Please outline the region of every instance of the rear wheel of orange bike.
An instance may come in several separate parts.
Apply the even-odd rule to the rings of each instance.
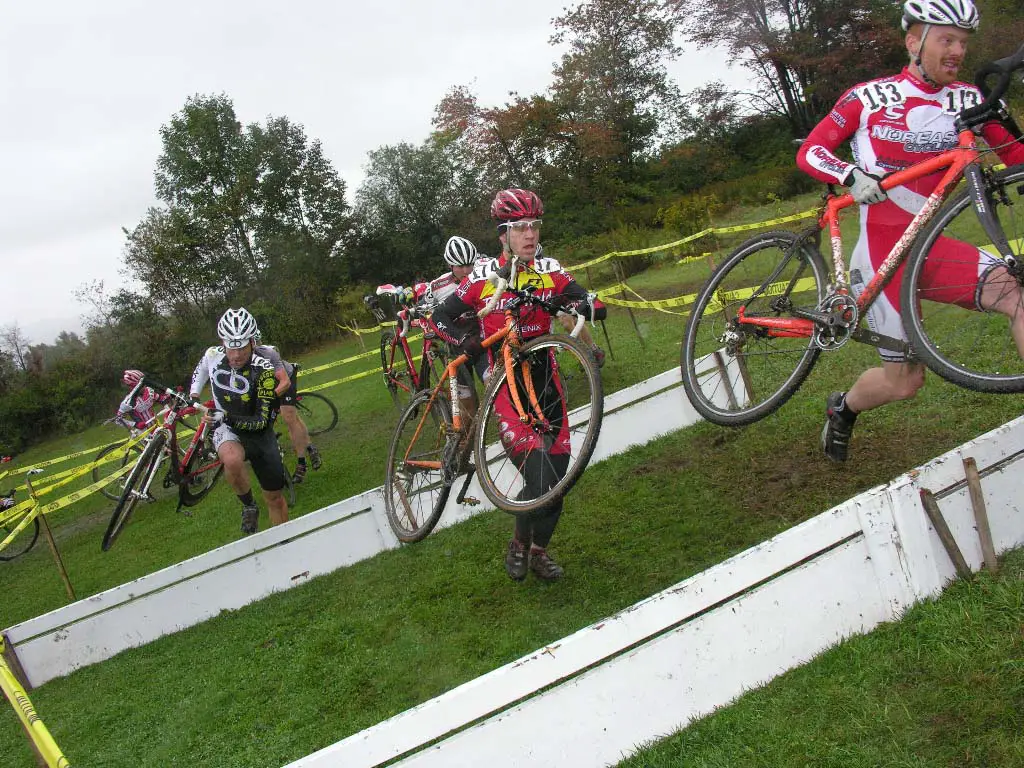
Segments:
[[[681,352],[682,384],[692,405],[707,421],[724,426],[738,426],[755,422],[774,412],[794,394],[813,368],[820,351],[810,337],[769,337],[767,330],[737,323],[737,312],[742,308],[746,317],[792,318],[794,309],[815,309],[826,296],[827,267],[813,242],[798,243],[798,234],[780,231],[752,237],[725,258],[697,294],[683,336]]]
[[[904,326],[913,351],[931,370],[953,383],[972,390],[993,393],[1018,393],[1024,391],[1024,363],[1019,349],[1024,349],[1024,301],[1021,294],[1024,283],[1024,166],[1019,165],[991,175],[987,187],[987,200],[1007,239],[1016,264],[1003,260],[980,223],[967,188],[954,195],[918,237],[906,265],[901,291]],[[1017,327],[1020,348],[1011,331]],[[978,264],[979,248],[983,253]]]
[[[603,391],[600,375],[590,350],[574,338],[563,336],[543,336],[526,344],[517,353],[514,380],[511,386],[505,369],[499,359],[491,374],[483,396],[473,445],[477,477],[486,496],[498,507],[514,514],[526,514],[547,506],[569,491],[581,476],[593,454],[600,431],[603,415]],[[523,408],[529,412],[531,423],[523,424],[513,403],[513,392],[517,393]],[[526,380],[531,381],[543,419],[531,406]]]
[[[430,403],[431,393],[425,391],[416,394],[399,419],[389,448],[384,489],[385,509],[390,526],[399,540],[408,543],[420,541],[432,531],[440,518],[451,491],[451,481],[446,483],[441,468],[423,466],[428,463],[440,463],[452,421],[450,405],[447,399],[439,397]]]

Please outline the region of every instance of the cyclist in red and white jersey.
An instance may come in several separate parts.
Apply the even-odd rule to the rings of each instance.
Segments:
[[[167,401],[171,396],[160,393],[148,386],[143,386],[133,397],[130,391],[119,405],[117,413],[113,419],[114,423],[125,427],[129,429],[144,430],[150,426],[155,418],[155,407]],[[143,377],[143,372],[133,369],[123,371],[122,383],[132,391],[137,386]]]
[[[480,340],[505,327],[503,308],[512,295],[501,299],[492,313],[476,320],[476,329],[462,336],[456,320],[476,313],[485,306],[495,290],[488,278],[508,263],[513,254],[519,258],[516,285],[533,285],[537,296],[562,306],[576,305],[582,313],[602,320],[607,311],[598,301],[591,310],[588,294],[554,259],[537,259],[543,203],[533,191],[511,188],[498,193],[491,205],[491,216],[498,221],[499,238],[503,248],[501,257],[478,263],[453,294],[434,310],[432,320],[442,337],[470,356],[482,380],[486,378],[495,359],[494,348],[483,351]],[[556,437],[539,435],[520,421],[507,389],[496,401],[495,411],[508,428],[503,427],[502,440],[507,453],[517,465],[530,492],[539,495],[552,486],[551,467],[561,478],[567,469],[570,452],[568,415],[558,378],[535,363],[533,370],[538,400],[553,425],[558,425]],[[506,551],[505,568],[511,579],[522,581],[530,569],[542,580],[560,579],[564,571],[546,551],[562,511],[561,499],[531,514],[516,517],[515,531]],[[535,304],[521,312],[519,330],[524,341],[549,333],[553,317]]]
[[[881,177],[933,157],[957,145],[954,121],[960,110],[979,104],[983,96],[975,86],[956,80],[971,35],[977,28],[980,19],[972,0],[909,0],[903,5],[903,26],[910,63],[898,74],[851,87],[804,141],[797,155],[798,167],[823,182],[845,184],[860,207],[860,236],[851,258],[851,283],[856,293],[868,283],[941,179],[940,172],[884,192],[879,183]],[[845,462],[855,419],[860,412],[914,396],[924,384],[924,366],[890,350],[879,349],[883,365],[864,372],[847,392],[833,392],[827,400],[827,420],[820,440],[827,458]],[[949,296],[949,302],[1008,315],[1018,350],[1024,350],[1024,320],[1019,289],[1007,292],[1004,280],[995,286],[1001,267],[994,257],[966,243],[942,236],[933,247],[950,256],[943,261],[940,278],[950,284],[978,286],[970,295]],[[868,312],[868,325],[878,334],[906,340],[900,316],[899,294],[903,271],[902,265]],[[1024,147],[1003,125],[994,122],[983,126],[982,136],[1008,166],[1024,162]],[[849,140],[855,163],[845,162],[834,153],[839,146]]]

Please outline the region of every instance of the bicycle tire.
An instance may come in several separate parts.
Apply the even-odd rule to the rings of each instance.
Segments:
[[[38,539],[40,531],[40,523],[38,515],[33,519],[32,526],[33,528],[31,537],[27,541],[19,550],[15,548],[16,539],[5,549],[0,551],[0,562],[9,562],[25,554],[33,548]],[[5,523],[0,525],[0,541],[3,541],[18,524]],[[26,538],[23,530],[20,538]]]
[[[544,335],[523,345],[517,354],[517,373],[526,364],[540,400],[545,392],[551,409],[544,412],[551,425],[544,442],[560,443],[560,420],[567,420],[569,453],[554,454],[547,450],[523,451],[514,459],[505,449],[503,440],[510,439],[510,432],[496,409],[496,402],[506,388],[507,372],[499,361],[493,369],[482,399],[477,427],[474,434],[474,463],[478,480],[486,496],[499,508],[514,514],[528,514],[548,505],[568,492],[583,474],[595,449],[603,417],[603,388],[599,371],[591,351],[576,339],[561,335]],[[535,460],[538,468],[549,473],[537,485],[542,487],[529,492],[523,482],[520,465]],[[529,409],[526,387],[519,374],[516,383],[525,409]],[[565,457],[566,465],[564,472],[552,460],[553,455]],[[572,403],[572,410],[567,410],[566,403]]]
[[[451,492],[451,483],[445,484],[442,471],[407,467],[404,458],[411,455],[424,460],[442,460],[447,433],[453,422],[448,400],[438,397],[431,407],[430,418],[422,418],[421,414],[430,401],[431,392],[423,391],[416,394],[399,418],[389,447],[384,488],[385,509],[389,524],[396,537],[403,543],[414,543],[422,540],[433,530],[440,518]]]
[[[93,466],[92,475],[93,482],[101,481],[107,474],[122,468],[128,463],[129,457],[137,461],[142,451],[138,444],[134,444],[125,454],[120,462],[113,461],[97,466]],[[124,486],[124,479],[119,483],[111,483],[100,489],[100,493],[107,498],[115,502],[119,500]],[[104,447],[96,456],[94,461],[98,461],[113,451],[122,448],[126,445],[127,441],[123,440]]]
[[[109,551],[127,523],[139,499],[135,492],[136,488],[155,472],[162,451],[168,436],[163,432],[158,432],[145,448],[141,456],[128,476],[125,487],[112,515],[104,535],[101,547],[103,551]]]
[[[708,421],[723,426],[740,426],[756,422],[774,412],[796,392],[816,364],[820,351],[811,337],[770,337],[761,329],[743,327],[734,322],[735,309],[745,305],[747,315],[785,316],[786,304],[813,309],[824,299],[827,287],[827,268],[817,248],[809,243],[795,251],[798,234],[777,230],[749,239],[729,254],[700,289],[690,311],[681,345],[681,378],[686,395],[697,412]],[[789,290],[768,287],[772,286],[789,285]],[[782,302],[782,295],[788,295],[788,302]]]
[[[338,413],[335,404],[328,398],[316,392],[297,392],[295,405],[303,421],[306,425],[308,434],[314,436],[326,433],[334,429],[338,422]]]
[[[989,393],[1024,393],[1024,365],[1002,312],[975,309],[977,271],[969,261],[968,274],[955,274],[965,263],[955,252],[955,244],[944,242],[942,248],[934,248],[940,237],[961,241],[979,248],[986,247],[993,256],[997,256],[975,213],[969,190],[965,188],[954,194],[916,238],[906,265],[900,292],[904,328],[914,354],[931,370],[944,379],[967,389]],[[1018,261],[1010,270],[996,269],[987,276],[988,285],[1013,306],[1007,308],[1016,315],[1024,315],[1021,294],[1024,278],[1024,164],[992,174],[989,200]],[[940,276],[935,276],[935,269],[948,270]],[[973,248],[967,253],[973,258]]]
[[[216,456],[211,457],[202,446],[198,446],[189,459],[185,466],[181,469],[182,478],[179,483],[179,500],[182,506],[191,507],[197,504],[210,493],[223,473],[223,466],[222,462],[208,469],[189,482],[187,478],[199,467],[213,460]]]
[[[385,385],[394,404],[401,412],[405,407],[405,401],[401,394],[406,391],[397,383],[400,375],[396,370],[396,366],[390,360],[392,347],[395,343],[395,331],[387,330],[382,333],[380,343],[380,354],[382,370]]]
[[[283,470],[284,481],[285,483],[281,491],[284,495],[289,508],[290,509],[294,506],[296,497],[295,485],[293,479],[292,474],[288,472],[287,466],[285,462],[285,450],[281,444],[281,433],[274,432]]]

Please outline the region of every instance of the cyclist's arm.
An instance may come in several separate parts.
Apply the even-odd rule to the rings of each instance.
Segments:
[[[287,365],[278,351],[275,347],[268,345],[259,345],[254,349],[258,354],[264,357],[273,365],[276,382],[275,393],[279,396],[283,394],[291,387],[291,379],[289,374]]]
[[[459,294],[463,293],[461,285],[459,291],[452,294],[433,310],[431,317],[431,322],[436,328],[439,336],[445,341],[451,344],[458,345],[461,341],[460,326],[457,320],[467,313],[475,314],[476,310],[473,304],[465,302],[464,297]]]
[[[276,383],[275,393],[278,397],[282,395],[291,387],[291,379],[283,365],[281,368],[275,368],[274,374]]]
[[[987,144],[991,147],[998,147],[995,151],[1002,162],[1010,166],[1024,163],[1024,145],[1019,141],[1001,124],[997,122],[991,122],[983,126],[982,133]]]
[[[224,422],[235,431],[248,432],[258,432],[266,429],[270,423],[276,399],[275,388],[276,381],[273,369],[269,367],[258,371],[255,382],[256,402],[257,409],[254,415],[245,418],[229,413],[225,414]]]
[[[597,320],[604,320],[607,316],[607,307],[601,302],[595,299],[592,307],[587,291],[566,272],[563,270],[558,273],[560,278],[556,282],[556,291],[567,299],[565,306],[574,309],[588,319]]]
[[[816,125],[798,150],[796,158],[798,167],[813,177],[825,183],[843,183],[855,166],[839,158],[834,152],[855,133],[860,123],[863,105],[852,88],[836,104],[828,115]]]
[[[190,397],[193,401],[198,400],[203,389],[209,380],[208,360],[214,347],[206,351],[193,372],[189,389]]]

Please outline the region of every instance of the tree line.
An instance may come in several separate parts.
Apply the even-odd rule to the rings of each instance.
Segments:
[[[180,382],[211,338],[216,319],[227,306],[246,305],[258,318],[266,337],[293,353],[335,337],[335,322],[361,315],[361,296],[379,281],[403,282],[440,273],[442,245],[452,233],[467,236],[487,253],[497,241],[487,210],[495,190],[510,186],[534,187],[546,202],[545,246],[568,261],[594,254],[604,232],[634,228],[662,230],[667,240],[702,229],[709,210],[791,196],[815,186],[794,167],[792,139],[805,135],[849,85],[902,67],[907,62],[899,25],[901,2],[888,0],[588,0],[553,18],[550,42],[563,51],[544,93],[511,95],[503,105],[482,105],[470,86],[455,83],[435,107],[432,132],[423,142],[381,146],[368,154],[365,179],[352,197],[318,142],[285,116],[243,126],[228,94],[195,95],[159,129],[163,148],[153,172],[158,203],[124,234],[124,271],[141,287],[109,293],[99,281],[82,286],[77,296],[87,308],[85,337],[64,333],[52,344],[33,344],[16,325],[0,330],[0,452],[13,452],[46,435],[79,429],[109,414],[120,396],[120,371],[135,366]],[[749,88],[733,92],[716,80],[682,93],[666,69],[685,47],[718,47],[749,74]],[[976,0],[984,20],[963,73],[980,62],[1010,53],[1024,36],[1018,0]]]

